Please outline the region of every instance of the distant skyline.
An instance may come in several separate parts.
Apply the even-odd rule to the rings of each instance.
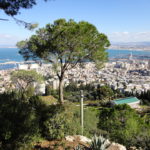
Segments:
[[[39,23],[39,27],[44,27],[48,23],[53,23],[54,20],[61,18],[69,19],[73,19],[76,21],[83,21],[81,20],[87,21],[95,25],[99,31],[106,34],[111,42],[137,42],[150,41],[150,21],[149,17],[150,11],[150,0],[49,0],[48,2],[44,2],[44,0],[38,0],[37,5],[30,9],[25,9],[20,10],[21,14],[16,16],[16,18],[21,19],[28,22]],[[34,31],[29,31],[22,26],[17,25],[12,18],[8,16],[0,9],[0,18],[10,19],[7,21],[0,21],[0,45],[15,45],[17,41],[24,40],[34,34]]]

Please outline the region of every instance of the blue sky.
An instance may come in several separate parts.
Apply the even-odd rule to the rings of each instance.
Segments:
[[[146,41],[150,41],[150,0],[50,0],[46,3],[42,0],[37,0],[37,5],[31,9],[25,10],[20,10],[21,14],[16,16],[16,18],[24,20],[28,22],[35,22],[39,23],[39,27],[44,27],[48,23],[53,23],[53,21],[60,18],[73,19],[76,21],[80,21],[82,20],[87,21],[93,24],[98,28],[99,32],[105,33],[108,37],[110,41],[115,42],[133,42]],[[16,42],[27,38],[31,36],[34,32],[29,31],[18,25],[14,22],[12,18],[7,16],[1,9],[0,12],[0,18],[5,18],[11,20],[7,22],[3,21],[0,21],[0,45],[15,45]]]

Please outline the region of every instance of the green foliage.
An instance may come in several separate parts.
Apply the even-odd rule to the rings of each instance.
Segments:
[[[58,99],[58,90],[53,89],[50,85],[47,85],[45,91],[45,95],[47,96],[51,95],[57,99]]]
[[[32,140],[34,136],[38,136],[39,127],[38,126],[38,122],[35,110],[33,109],[29,103],[25,101],[21,101],[19,96],[17,94],[13,93],[5,93],[0,95],[0,137],[1,149],[9,150],[10,149],[17,149],[22,145]]]
[[[92,140],[90,148],[93,150],[105,150],[110,146],[110,142],[109,144],[108,140],[101,136],[97,136],[95,135]]]
[[[27,28],[26,26],[27,29],[32,30],[38,27],[38,24],[37,23],[31,24],[31,22],[28,26]]]
[[[150,146],[150,129],[149,128],[145,128],[145,130],[136,136],[135,139],[133,139],[134,144],[138,147],[141,147],[145,150],[149,150]]]
[[[66,88],[65,86],[64,95],[65,99],[70,100],[68,101],[78,102],[80,99],[80,90],[83,90],[84,94],[84,98],[85,102],[87,100],[100,100],[100,103],[103,104],[105,102],[107,102],[117,96],[114,95],[118,93],[114,91],[110,88],[111,87],[104,85],[106,86],[95,86],[92,84],[83,85],[77,86],[77,84],[75,83],[70,83]]]
[[[75,122],[78,120],[74,118],[77,116],[75,115],[76,107],[69,103],[70,104],[58,105],[48,105],[42,102],[42,101],[39,97],[35,96],[37,97],[31,97],[29,101],[33,108],[35,109],[38,116],[39,124],[39,128],[41,136],[49,140],[54,139],[59,139],[63,138],[67,135],[72,135],[79,134],[80,132],[80,122]]]
[[[84,136],[91,137],[98,132],[98,133],[100,132],[98,128],[97,129],[98,117],[98,110],[93,108],[85,108],[84,111],[84,130],[83,132]],[[76,134],[81,134],[80,118],[80,107],[78,106],[73,106],[73,104],[70,110],[73,114],[73,121],[72,125],[77,129],[76,132]]]
[[[96,90],[96,95],[97,99],[101,100],[106,99],[112,100],[111,99],[113,98],[114,94],[113,90],[108,86],[104,85],[106,86],[98,86]]]
[[[14,0],[10,0],[8,1],[1,1],[0,4],[0,9],[3,9],[7,15],[13,16],[18,14],[19,13],[19,9],[22,8],[27,8],[25,9],[30,8],[37,3],[36,2],[35,0],[31,0],[27,1],[29,0],[21,1]]]
[[[54,106],[50,106],[53,108],[49,109],[52,111],[48,113],[47,112],[47,116],[43,122],[43,131],[42,129],[43,136],[50,140],[53,139],[61,139],[65,137],[67,135],[73,135],[79,133],[79,122],[75,122],[74,118],[74,114],[72,110],[73,108],[70,104],[68,105],[64,105],[63,107],[58,105]]]
[[[67,103],[63,105],[51,105],[46,103],[38,96],[34,96],[22,101],[22,95],[18,92],[14,92],[10,93],[5,93],[0,95],[0,119],[3,120],[0,124],[0,137],[1,149],[13,149],[17,150],[22,149],[27,149],[33,146],[28,144],[33,141],[38,140],[38,137],[44,138],[49,140],[54,139],[60,139],[68,135],[76,135],[81,134],[80,119],[80,108],[70,103]],[[91,108],[86,108],[84,111],[85,116],[84,119],[84,135],[91,137],[93,133],[96,133],[97,129],[97,124],[98,120],[97,116],[98,110]]]
[[[101,111],[100,111],[98,127],[103,130],[107,131],[107,132],[111,139],[119,143],[126,145],[127,147],[132,146],[139,146],[139,141],[137,137],[140,137],[141,133],[146,133],[145,131],[150,129],[150,126],[144,122],[142,118],[138,115],[136,111],[131,108],[127,105],[119,105],[112,108],[106,108]],[[141,145],[147,141],[143,141],[142,141]],[[147,132],[147,136],[149,135]],[[144,140],[144,138],[142,139]]]
[[[142,92],[138,95],[137,95],[141,100],[142,98],[142,103],[146,105],[150,106],[150,90]]]
[[[57,102],[59,101],[52,96],[40,96],[41,99],[43,103],[47,104],[45,105],[51,105],[59,103]]]
[[[97,129],[98,117],[98,110],[93,108],[85,108],[84,113],[84,135],[90,137],[91,137],[98,132],[100,131]]]
[[[62,138],[67,135],[76,135],[81,134],[80,117],[80,108],[70,103],[67,104],[61,105],[52,105],[45,107],[42,106],[43,104],[40,106],[38,103],[38,107],[36,106],[36,110],[38,111],[38,114],[40,122],[40,132],[42,136],[43,137],[50,140],[53,139],[58,139]],[[90,137],[98,130],[97,127],[98,118],[97,113],[99,112],[95,109],[90,109],[90,108],[84,110],[84,135]],[[39,102],[38,100],[34,100],[32,101],[36,104],[37,103],[33,101],[36,101]]]
[[[10,16],[14,16],[18,14],[19,13],[20,13],[19,11],[21,8],[28,9],[32,8],[35,4],[36,6],[36,0],[26,0],[22,1],[14,0],[4,1],[6,0],[1,0],[0,3],[0,9],[4,10],[5,13]]]
[[[33,88],[30,86],[33,86],[33,83],[36,83],[34,82],[38,83],[42,82],[43,78],[42,76],[35,71],[34,70],[30,71],[23,70],[20,70],[12,72],[11,77],[12,83],[15,85],[16,89],[17,89],[21,92],[29,91],[30,89],[27,88]]]
[[[30,97],[34,96],[35,94],[35,88],[33,86],[29,86],[26,91],[25,94],[27,98]]]
[[[139,98],[140,99],[141,99],[142,104],[145,105],[150,106],[150,90],[146,90],[148,91],[142,91],[141,93],[135,92],[126,92],[125,95],[129,97],[130,96],[134,96]]]
[[[45,92],[46,97],[47,96],[51,95],[51,93],[52,87],[50,85],[46,85]]]
[[[47,24],[45,28],[42,28],[37,31],[36,30],[36,34],[31,36],[28,40],[19,42],[18,41],[17,45],[20,50],[19,53],[23,56],[26,61],[30,58],[34,60],[41,58],[42,59],[53,64],[53,69],[56,73],[60,82],[59,89],[59,97],[60,103],[63,103],[63,84],[61,84],[64,78],[64,75],[67,70],[73,68],[79,63],[81,63],[88,60],[89,61],[95,62],[97,68],[101,68],[103,65],[107,60],[107,53],[105,50],[110,44],[108,39],[106,35],[102,33],[99,33],[95,26],[85,21],[77,22],[71,19],[68,22],[64,19],[58,19],[52,24]]]
[[[51,140],[52,139],[61,139],[65,137],[65,133],[67,136],[68,124],[67,120],[68,121],[65,117],[64,114],[55,114],[53,117],[46,121],[45,121],[44,125],[46,129],[46,130],[45,134],[47,139]]]
[[[54,55],[57,59],[61,59],[64,58],[66,63],[77,62],[81,61],[84,59],[88,59],[92,60],[96,62],[101,62],[105,61],[107,57],[106,56],[105,48],[109,46],[109,42],[105,34],[99,33],[95,26],[87,22],[82,21],[78,23],[71,19],[68,22],[64,19],[58,19],[52,24],[47,24],[45,28],[42,28],[37,31],[35,35],[34,35],[27,41],[26,42],[26,46],[22,47],[18,47],[20,48],[20,53],[27,59],[30,57],[34,58],[36,56],[41,58],[45,60],[49,60],[53,62],[55,62],[53,58],[48,56]],[[27,54],[31,54],[30,56]]]

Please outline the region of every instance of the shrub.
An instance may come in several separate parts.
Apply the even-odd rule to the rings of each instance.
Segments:
[[[27,99],[35,95],[35,88],[32,86],[31,86],[25,91],[27,92],[24,92],[26,99]]]
[[[74,120],[74,114],[72,109],[74,109],[72,105],[71,107],[71,104],[65,104],[64,106],[60,105],[54,105],[50,106],[48,112],[44,115],[46,115],[46,118],[43,118],[42,131],[44,137],[49,140],[54,139],[60,139],[66,136],[67,135],[73,135],[79,133],[80,133],[80,129],[79,122],[76,122],[75,118]]]
[[[59,98],[58,94],[58,90],[50,89],[49,88],[50,95],[51,95],[57,99]]]
[[[137,137],[141,137],[140,136],[145,130],[150,129],[150,127],[144,123],[143,119],[138,115],[136,111],[131,108],[127,105],[119,105],[112,108],[106,108],[101,111],[100,111],[98,127],[103,130],[104,130],[108,132],[111,139],[119,143],[126,145],[127,147],[134,146],[139,146],[139,141]],[[145,136],[149,134],[145,132]],[[143,139],[144,141],[144,138]]]
[[[106,86],[102,86],[98,85],[97,87],[92,84],[83,85],[77,86],[77,84],[73,82],[74,83],[69,83],[71,84],[67,86],[64,91],[65,91],[64,95],[65,99],[66,99],[73,102],[78,102],[80,99],[80,90],[83,90],[84,92],[84,100],[104,100],[105,98],[105,102],[107,99],[107,101],[115,97],[115,95],[118,95],[116,91],[113,91],[110,87],[105,85]]]
[[[17,95],[14,93],[5,93],[0,95],[0,137],[1,149],[9,150],[10,149],[18,149],[18,147],[24,143],[24,144],[29,142],[33,140],[32,139],[33,137],[38,135],[38,122],[35,110],[33,110],[31,106],[28,102],[17,99]]]
[[[74,105],[70,103],[66,104],[62,105],[64,106],[56,105],[52,105],[47,108],[48,109],[43,110],[39,108],[37,109],[41,111],[41,112],[37,114],[42,114],[38,116],[42,116],[40,119],[40,124],[42,136],[50,140],[53,139],[60,139],[66,136],[66,135],[70,135],[81,134],[80,117],[80,107]],[[88,108],[84,110],[84,135],[89,137],[93,136],[94,133],[98,132],[97,125],[98,120],[97,111],[96,109],[89,109]]]

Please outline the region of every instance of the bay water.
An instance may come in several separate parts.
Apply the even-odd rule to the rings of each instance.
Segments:
[[[10,69],[12,68],[16,68],[17,66],[18,65],[14,63],[16,62],[23,62],[24,60],[22,56],[18,53],[18,49],[16,48],[0,48],[0,70]],[[108,54],[108,57],[111,59],[119,57],[120,59],[120,57],[124,58],[129,57],[130,54],[131,56],[131,52],[134,58],[134,56],[137,57],[142,57],[143,59],[145,58],[150,59],[150,51],[133,50],[115,50],[109,49],[107,50]],[[8,62],[12,62],[13,63],[8,63]]]

